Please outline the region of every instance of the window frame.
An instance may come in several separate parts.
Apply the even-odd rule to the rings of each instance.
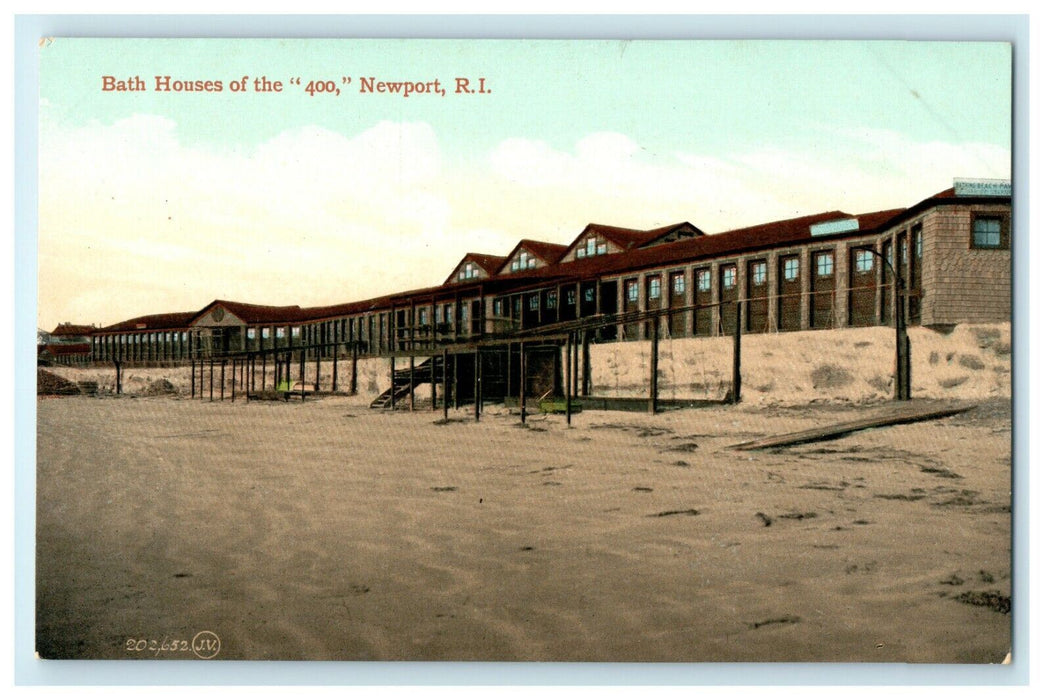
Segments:
[[[1010,250],[1010,214],[1006,212],[984,212],[972,211],[971,215],[969,231],[969,247],[973,250]],[[981,245],[977,244],[975,236],[975,226],[979,220],[995,220],[999,222],[1000,226],[1000,239],[997,245]]]
[[[815,253],[814,268],[815,277],[822,278],[832,277],[835,273],[835,257],[833,251],[819,251]],[[823,259],[827,259],[829,264],[827,272],[822,272],[822,263]]]

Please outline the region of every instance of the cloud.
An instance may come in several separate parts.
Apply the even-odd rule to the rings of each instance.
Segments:
[[[954,176],[1008,177],[1010,152],[992,145],[917,142],[890,131],[813,129],[810,142],[734,152],[704,153],[685,149],[657,155],[624,133],[587,133],[567,149],[544,141],[509,137],[479,158],[444,159],[439,137],[427,123],[382,121],[358,133],[344,134],[311,125],[286,131],[253,149],[204,147],[181,142],[178,124],[163,117],[140,114],[115,122],[64,130],[44,120],[41,133],[39,263],[41,325],[64,320],[111,323],[140,314],[196,309],[215,297],[274,304],[330,304],[440,283],[466,251],[505,255],[521,237],[566,243],[591,221],[646,229],[688,219],[709,233],[829,209],[861,212],[907,205],[950,186]]]

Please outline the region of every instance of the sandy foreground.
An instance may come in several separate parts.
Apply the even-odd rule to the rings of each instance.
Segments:
[[[649,414],[587,411],[566,428],[564,416],[531,416],[525,429],[507,409],[488,406],[479,424],[464,410],[442,424],[440,412],[371,412],[362,397],[328,397],[299,402],[210,403],[163,395],[149,398],[50,398],[38,400],[37,649],[49,658],[195,658],[196,654],[232,659],[679,661],[830,661],[999,663],[1010,649],[1011,418],[1008,399],[994,399],[953,418],[861,432],[831,441],[761,452],[729,451],[734,442],[861,417],[874,407],[838,405],[716,407]]]

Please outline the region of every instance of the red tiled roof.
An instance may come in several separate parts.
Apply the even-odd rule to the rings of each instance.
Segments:
[[[179,313],[158,314],[139,317],[117,323],[100,329],[96,329],[95,333],[103,333],[145,330],[159,330],[186,329],[198,312],[183,312]]]
[[[50,334],[54,336],[86,336],[91,334],[96,329],[88,325],[79,325],[67,323],[61,323]]]
[[[273,306],[250,304],[225,300],[215,300],[194,315],[194,321],[210,310],[213,306],[220,305],[243,321],[247,324],[258,324],[292,322],[301,320],[302,309],[298,305],[288,306]]]
[[[552,243],[528,239],[522,239],[515,247],[511,254],[520,248],[525,248],[535,256],[540,259],[549,264],[555,264],[565,253],[568,246]],[[505,258],[505,263],[510,257]]]

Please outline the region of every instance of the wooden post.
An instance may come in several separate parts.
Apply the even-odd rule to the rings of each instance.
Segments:
[[[659,353],[659,319],[655,317],[650,320],[651,328],[650,388],[649,404],[649,412],[655,415],[658,411],[658,375]]]
[[[238,360],[234,358],[231,362],[231,401],[232,403],[236,401],[237,378]]]
[[[585,330],[583,334],[582,345],[582,365],[581,394],[585,396],[590,396],[591,388],[591,370],[590,347],[590,341],[591,331]]]
[[[395,403],[395,375],[396,371],[395,366],[395,358],[393,353],[390,358],[390,410],[394,411]]]
[[[578,352],[579,341],[578,332],[574,332],[572,335],[572,368],[573,372],[572,393],[574,396],[578,394],[579,371]]]
[[[566,338],[565,377],[564,391],[566,404],[566,421],[567,427],[571,425],[572,371],[572,342],[573,334],[569,333]]]
[[[338,385],[337,376],[338,369],[337,365],[338,357],[338,345],[333,345],[332,379],[332,392],[336,394]]]
[[[306,348],[300,350],[299,382],[301,387],[301,401],[305,402],[305,377],[306,355]]]
[[[266,354],[264,350],[261,357],[262,362],[261,373],[261,378],[262,382],[261,391],[265,392],[266,376]]]
[[[453,361],[453,374],[452,378],[453,388],[453,402],[454,408],[458,410],[460,406],[460,398],[461,400],[458,368],[458,359],[459,355],[455,354],[452,359]]]
[[[220,401],[225,401],[225,375],[226,361],[224,358],[221,362],[220,381]]]
[[[523,425],[526,421],[526,359],[524,342],[519,342],[519,389],[520,411],[520,417]]]
[[[115,386],[117,396],[122,394],[121,360],[114,360],[115,372]]]
[[[210,358],[209,363],[209,401],[214,401],[214,360]]]
[[[443,417],[446,421],[448,418],[449,396],[448,370],[449,362],[448,350],[447,348],[443,350],[442,384],[443,384],[442,400],[443,408]]]
[[[350,392],[352,396],[357,394],[357,384],[358,374],[357,370],[358,358],[358,342],[355,341],[352,346],[352,357],[351,380]]]
[[[733,359],[732,392],[731,403],[736,404],[740,402],[741,398],[741,339],[742,301],[736,302],[736,320],[733,347]]]
[[[413,412],[415,408],[414,402],[415,374],[415,358],[412,356],[409,357],[409,408],[410,412]]]
[[[429,360],[430,378],[431,408],[432,411],[436,410],[436,396],[435,373],[435,356],[431,355]]]
[[[481,352],[479,347],[476,346],[474,356],[474,406],[475,420],[480,421],[482,399],[481,394],[482,377],[481,362]]]
[[[191,398],[196,398],[196,363],[192,359],[191,364]]]
[[[315,348],[315,374],[314,391],[320,391],[320,370],[321,356],[323,348],[320,345]]]

